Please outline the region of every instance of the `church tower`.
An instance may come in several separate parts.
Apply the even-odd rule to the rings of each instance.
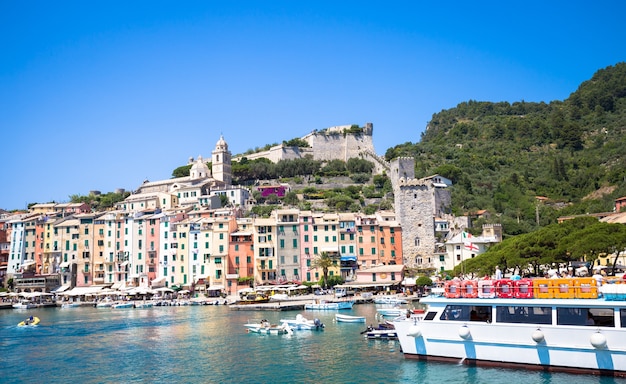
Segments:
[[[228,149],[228,145],[224,139],[222,135],[221,136],[217,143],[215,148],[212,152],[212,174],[215,179],[223,182],[227,185],[232,185],[231,157],[231,153]]]

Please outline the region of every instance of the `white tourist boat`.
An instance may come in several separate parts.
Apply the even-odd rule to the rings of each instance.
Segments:
[[[130,308],[134,308],[134,303],[131,301],[120,301],[122,302],[117,302],[111,305],[111,308],[116,309]]]
[[[318,319],[311,320],[306,318],[302,315],[298,314],[295,319],[281,319],[280,322],[282,324],[286,324],[292,328],[290,329],[297,330],[321,330],[324,328],[324,324]]]
[[[509,281],[496,284],[473,285],[466,294],[452,283],[446,287],[444,296],[429,296],[420,300],[427,308],[424,313],[396,318],[393,322],[405,357],[428,361],[447,361],[472,365],[493,366],[626,377],[626,284],[614,284],[597,287],[594,279],[522,279],[521,283]],[[604,293],[604,297],[598,299],[598,290]]]
[[[335,313],[335,318],[337,322],[342,322],[361,323],[365,323],[366,319],[365,316],[358,316],[346,315],[337,313],[336,315]]]

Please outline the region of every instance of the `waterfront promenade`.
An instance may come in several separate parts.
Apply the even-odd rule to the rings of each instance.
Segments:
[[[307,294],[293,296],[284,300],[259,303],[243,304],[238,303],[239,297],[236,295],[230,295],[225,298],[192,298],[163,300],[159,300],[159,305],[171,306],[192,305],[227,305],[232,310],[236,310],[245,311],[249,310],[268,311],[278,311],[303,310],[306,304],[324,302],[336,302],[350,300],[354,301],[355,305],[371,303],[373,298],[364,298],[358,295],[347,298],[337,298],[332,294],[321,295]],[[39,304],[37,305],[42,308],[49,307],[61,307],[65,301],[58,301]],[[80,306],[92,307],[96,305],[97,301],[83,300],[77,303]],[[0,303],[0,309],[13,309],[12,304],[17,301],[4,301]],[[400,296],[410,303],[419,301],[418,297],[414,295]],[[129,300],[138,303],[142,303],[146,300]]]

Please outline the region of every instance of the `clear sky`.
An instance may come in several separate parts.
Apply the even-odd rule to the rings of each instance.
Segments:
[[[337,125],[373,123],[375,151],[382,156],[389,147],[407,142],[417,142],[433,114],[468,100],[500,102],[564,100],[598,70],[626,60],[625,1],[486,1],[278,1],[34,1],[0,0],[0,127],[2,159],[0,209],[24,209],[29,202],[67,202],[72,194],[87,195],[91,189],[107,193],[119,188],[134,190],[146,179],[153,181],[169,178],[173,170],[199,154],[208,159],[222,133],[234,156],[246,150],[302,136],[314,130]]]

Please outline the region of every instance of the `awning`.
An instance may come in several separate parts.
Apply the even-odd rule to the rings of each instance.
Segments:
[[[68,285],[63,285],[53,290],[52,292],[57,293],[63,292],[69,289],[71,287]]]
[[[121,266],[124,267],[128,265],[128,261],[126,261],[122,263]]]
[[[76,287],[71,290],[67,292],[65,292],[65,295],[71,296],[75,296],[90,295],[95,294],[101,291],[103,287],[99,286],[91,286],[89,287]]]
[[[22,267],[27,267],[31,265],[34,265],[35,263],[35,261],[33,260],[27,260],[29,261],[25,261],[22,265]]]
[[[61,268],[65,268],[69,267],[70,263],[68,262],[64,262],[60,264],[59,267]]]
[[[119,289],[124,286],[125,286],[125,282],[116,282],[118,283],[114,283],[111,287],[111,289]]]
[[[207,288],[209,290],[223,290],[224,288],[224,286],[222,285],[214,285]]]
[[[357,261],[357,257],[355,256],[341,256],[340,259],[340,261]]]

